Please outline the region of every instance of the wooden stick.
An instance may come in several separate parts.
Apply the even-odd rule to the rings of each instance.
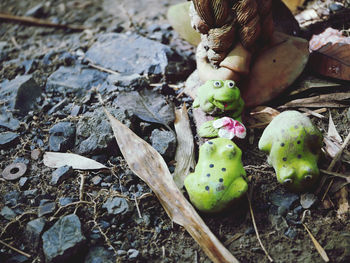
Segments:
[[[27,25],[46,27],[52,27],[66,29],[70,29],[76,31],[82,31],[86,29],[86,27],[82,26],[73,25],[69,25],[54,23],[51,22],[46,20],[34,18],[33,17],[17,16],[9,14],[1,13],[0,14],[0,21],[5,21],[18,23],[29,24]]]
[[[324,249],[323,248],[312,234],[311,232],[303,222],[302,224],[309,235],[316,249],[321,256],[322,258],[325,262],[329,262],[329,259]]]
[[[31,258],[31,255],[24,252],[6,243],[1,240],[0,239],[0,243],[5,246],[24,256],[28,258]]]

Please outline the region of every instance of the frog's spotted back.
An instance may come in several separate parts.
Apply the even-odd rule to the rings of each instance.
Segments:
[[[309,118],[296,111],[285,111],[276,117],[268,126],[264,131],[259,143],[259,149],[269,154],[268,161],[274,168],[279,182],[286,185],[290,190],[301,191],[307,189],[314,185],[319,176],[319,171],[317,165],[318,159],[321,153],[322,141],[322,135],[318,129],[314,126]]]
[[[188,175],[185,180],[185,186],[192,202],[199,210],[206,212],[218,212],[223,210],[240,197],[246,192],[248,186],[243,177],[245,177],[245,172],[241,160],[241,150],[230,139],[218,138],[206,142],[200,147],[198,164],[195,169],[195,172]]]

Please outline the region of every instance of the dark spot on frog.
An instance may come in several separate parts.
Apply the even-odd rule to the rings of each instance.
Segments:
[[[302,142],[299,140],[298,139],[297,144],[300,144]]]
[[[298,129],[298,125],[295,125],[294,128],[297,129]]]
[[[281,143],[281,147],[284,147],[286,145],[283,143]]]
[[[298,154],[297,157],[299,159],[301,159],[301,154]]]
[[[210,164],[209,167],[212,168],[214,167],[214,164]]]
[[[205,190],[209,191],[209,189],[210,189],[208,185],[207,187],[206,185]]]
[[[210,177],[210,173],[209,173],[205,176]]]
[[[223,178],[220,178],[219,181],[220,182],[222,183],[223,182]]]
[[[224,168],[220,169],[224,172],[226,171],[226,168]]]
[[[287,161],[287,157],[283,157],[283,161]]]
[[[214,143],[212,141],[208,141],[208,144],[212,145]]]

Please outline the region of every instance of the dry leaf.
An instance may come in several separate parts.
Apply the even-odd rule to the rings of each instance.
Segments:
[[[51,152],[45,152],[43,159],[44,165],[45,165],[51,168],[58,168],[65,165],[72,166],[73,169],[86,170],[108,169],[107,167],[100,163],[94,160],[75,154],[71,153]]]
[[[109,119],[117,142],[122,153],[131,170],[144,181],[148,184],[158,198],[170,218],[176,223],[184,227],[198,243],[213,262],[238,262],[236,258],[225,248],[210,230],[192,206],[177,187],[172,177],[164,160],[158,152],[119,121],[115,118],[105,109],[105,112]]]
[[[273,118],[277,116],[280,112],[270,107],[262,106],[258,106],[250,111],[250,113],[248,117],[245,121],[247,124],[247,128],[263,128],[267,126],[273,119]]]
[[[328,129],[327,136],[336,141],[340,144],[344,143],[343,142],[342,139],[337,130],[333,121],[331,114],[331,111],[329,114],[329,124]]]
[[[350,102],[346,101],[350,99],[350,93],[346,92],[340,92],[338,93],[324,94],[306,98],[298,99],[289,102],[280,107],[281,108],[305,107],[311,107],[322,108],[320,107],[337,108],[348,107],[349,103]]]
[[[176,165],[173,177],[176,184],[179,189],[183,188],[185,178],[188,174],[191,168],[194,168],[195,164],[195,160],[194,147],[193,137],[185,103],[180,110],[175,110],[175,120],[174,124],[177,136],[177,148],[175,156]]]
[[[338,152],[341,148],[341,143],[338,142],[333,140],[334,139],[327,137],[329,136],[325,136],[323,140],[323,141],[325,144],[325,148],[324,148],[327,154],[332,158],[334,158]]]
[[[314,35],[310,41],[310,49],[312,52],[310,58],[310,65],[313,70],[323,75],[339,79],[350,80],[350,37],[346,37],[342,35],[342,32],[332,28],[327,28],[324,32],[318,35]]]

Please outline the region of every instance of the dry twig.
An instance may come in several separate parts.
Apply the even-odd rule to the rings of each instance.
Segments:
[[[0,14],[0,21],[5,21],[19,23],[35,26],[48,27],[60,28],[65,29],[70,29],[76,31],[82,31],[86,29],[86,27],[82,26],[73,25],[69,25],[54,23],[51,22],[46,20],[36,18],[23,16],[17,16],[9,14],[1,13]]]
[[[316,249],[321,256],[322,258],[325,262],[329,262],[329,258],[328,258],[327,254],[323,248],[312,234],[305,224],[303,223],[302,223],[305,229],[309,235]]]
[[[269,255],[260,238],[259,233],[257,228],[253,211],[249,194],[247,194],[247,196],[249,207],[250,212],[252,221],[255,231],[258,241],[265,254],[269,260],[270,262],[274,262],[270,255]]]
[[[20,250],[4,242],[5,241],[0,240],[0,244],[1,244],[9,248],[22,255],[28,258],[31,258],[31,255]]]

